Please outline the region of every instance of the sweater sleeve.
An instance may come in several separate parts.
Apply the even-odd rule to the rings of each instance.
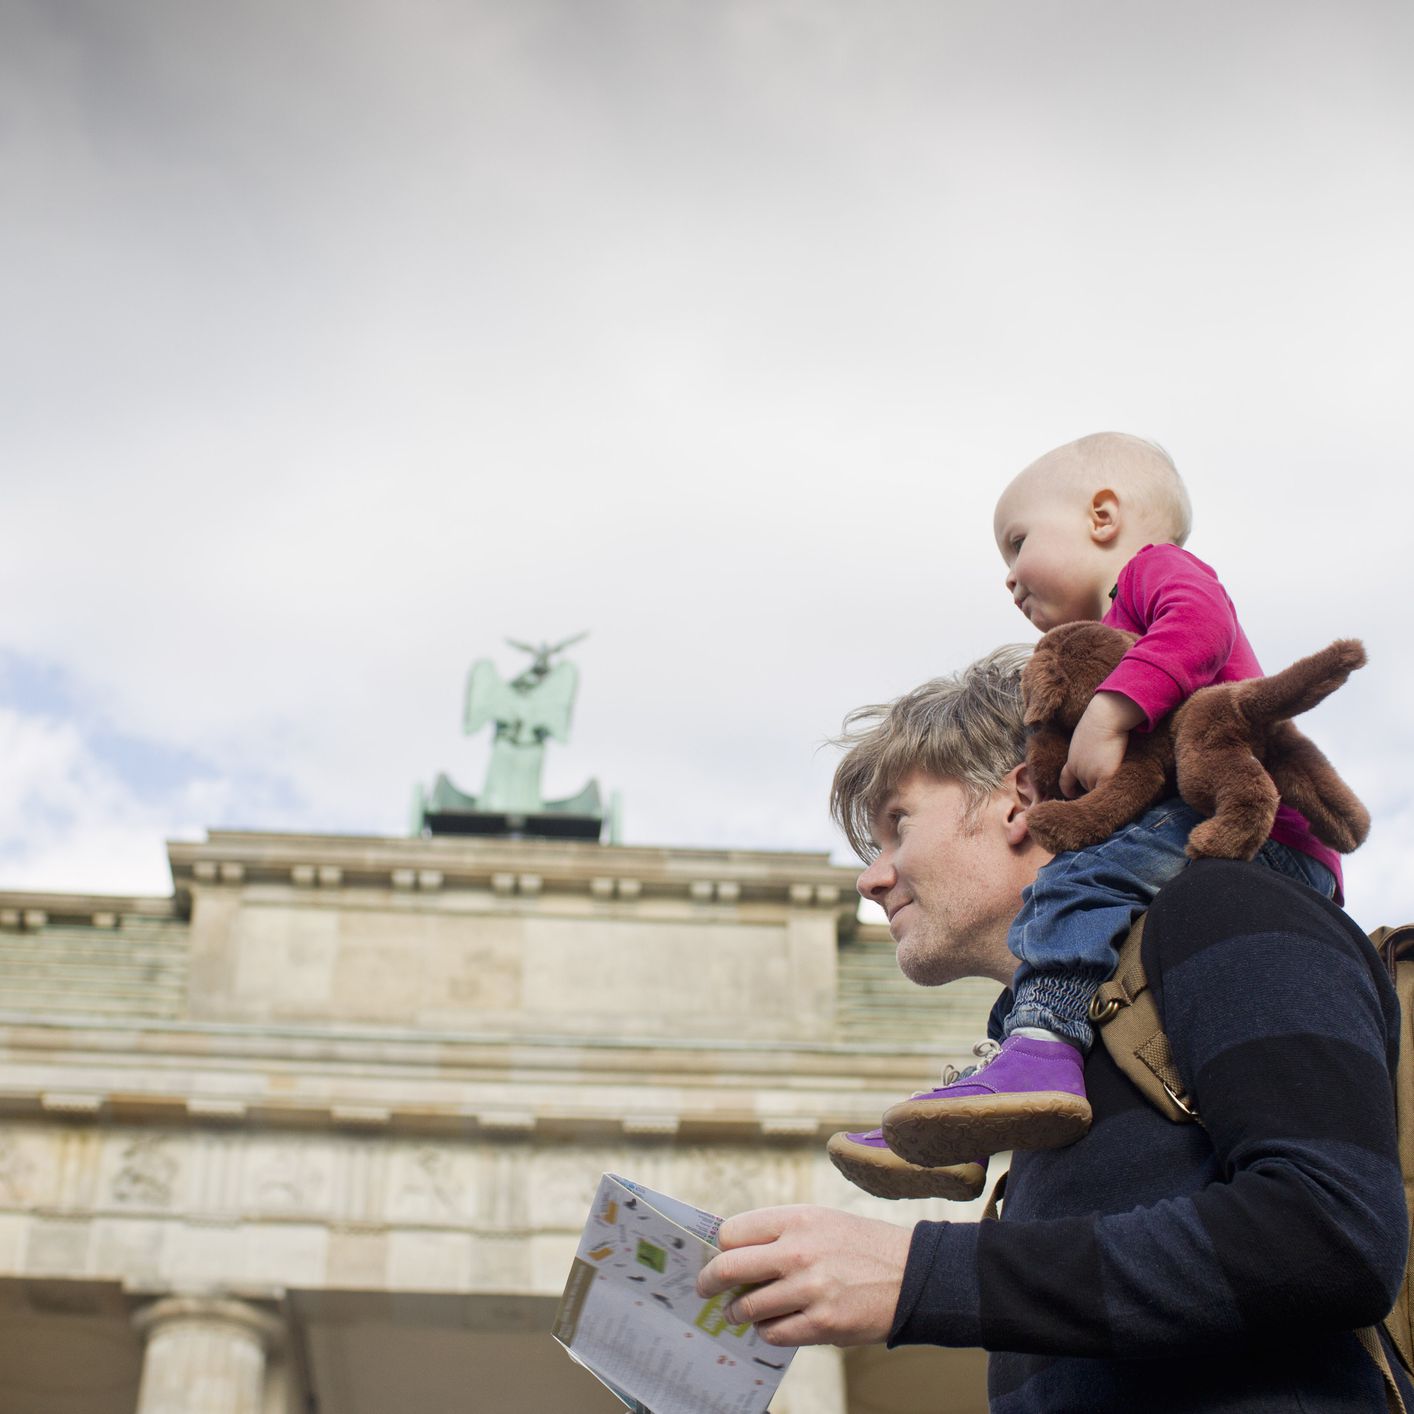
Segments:
[[[1154,1189],[1171,1195],[1126,1210],[1030,1221],[920,1225],[910,1255],[890,1343],[980,1344],[989,1349],[1087,1357],[1197,1356],[1375,1324],[1389,1310],[1402,1279],[1408,1228],[1396,1143],[1391,1081],[1399,1026],[1391,989],[1376,980],[1373,951],[1346,918],[1310,892],[1246,865],[1207,860],[1193,865],[1154,902],[1146,935],[1146,966],[1156,983],[1176,1063],[1195,1094],[1211,1149],[1196,1181],[1149,1175]],[[1096,1208],[1115,1203],[1123,1166],[1142,1165],[1130,1130],[1087,1179],[1080,1145],[1070,1150],[1071,1184],[1093,1183]]]
[[[1139,552],[1122,570],[1117,588],[1117,605],[1121,611],[1120,626],[1139,632],[1141,637],[1097,690],[1120,692],[1135,702],[1146,714],[1140,730],[1148,730],[1196,690],[1213,682],[1231,655],[1238,633],[1236,614],[1223,585],[1206,565],[1175,545],[1156,545]]]

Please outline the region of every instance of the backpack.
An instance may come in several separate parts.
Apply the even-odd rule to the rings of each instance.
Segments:
[[[1090,1018],[1112,1059],[1145,1098],[1175,1123],[1203,1122],[1177,1070],[1141,957],[1144,919],[1141,915],[1120,947],[1118,967],[1111,979],[1099,988],[1090,1005]],[[1395,1094],[1399,1157],[1405,1185],[1406,1209],[1414,1215],[1414,1037],[1410,1033],[1410,1019],[1414,1017],[1414,924],[1379,928],[1369,935],[1395,986],[1401,1010],[1401,1036]],[[1382,1323],[1406,1372],[1414,1377],[1414,1276],[1407,1261],[1403,1282],[1394,1307]],[[1375,1327],[1354,1332],[1384,1376],[1388,1414],[1408,1414]]]

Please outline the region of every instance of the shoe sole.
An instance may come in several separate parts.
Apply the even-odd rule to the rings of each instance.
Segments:
[[[895,1105],[883,1116],[882,1131],[891,1151],[911,1164],[928,1167],[940,1167],[1010,1150],[1060,1148],[1075,1142],[1089,1130],[1092,1110],[1086,1099],[1063,1092],[1037,1092],[1028,1094],[1000,1094],[942,1100],[908,1100]]]
[[[968,1201],[980,1196],[985,1185],[986,1168],[975,1162],[964,1162],[942,1167],[923,1167],[909,1163],[887,1149],[877,1149],[852,1143],[840,1135],[835,1135],[828,1142],[826,1148],[832,1164],[850,1183],[873,1196],[892,1200],[938,1198],[954,1201]]]

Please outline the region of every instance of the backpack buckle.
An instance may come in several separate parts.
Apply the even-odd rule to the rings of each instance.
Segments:
[[[1107,1023],[1121,1009],[1122,1003],[1119,998],[1113,997],[1103,1000],[1098,992],[1091,998],[1088,1008],[1088,1017],[1091,1023],[1098,1026]]]

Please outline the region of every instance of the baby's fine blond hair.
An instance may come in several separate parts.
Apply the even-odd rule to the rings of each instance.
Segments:
[[[1188,493],[1171,457],[1159,444],[1135,435],[1116,432],[1100,432],[1086,436],[1047,453],[1021,475],[1040,474],[1053,486],[1062,477],[1088,498],[1100,489],[1113,489],[1129,513],[1138,517],[1152,540],[1183,545],[1191,532],[1192,511]]]

